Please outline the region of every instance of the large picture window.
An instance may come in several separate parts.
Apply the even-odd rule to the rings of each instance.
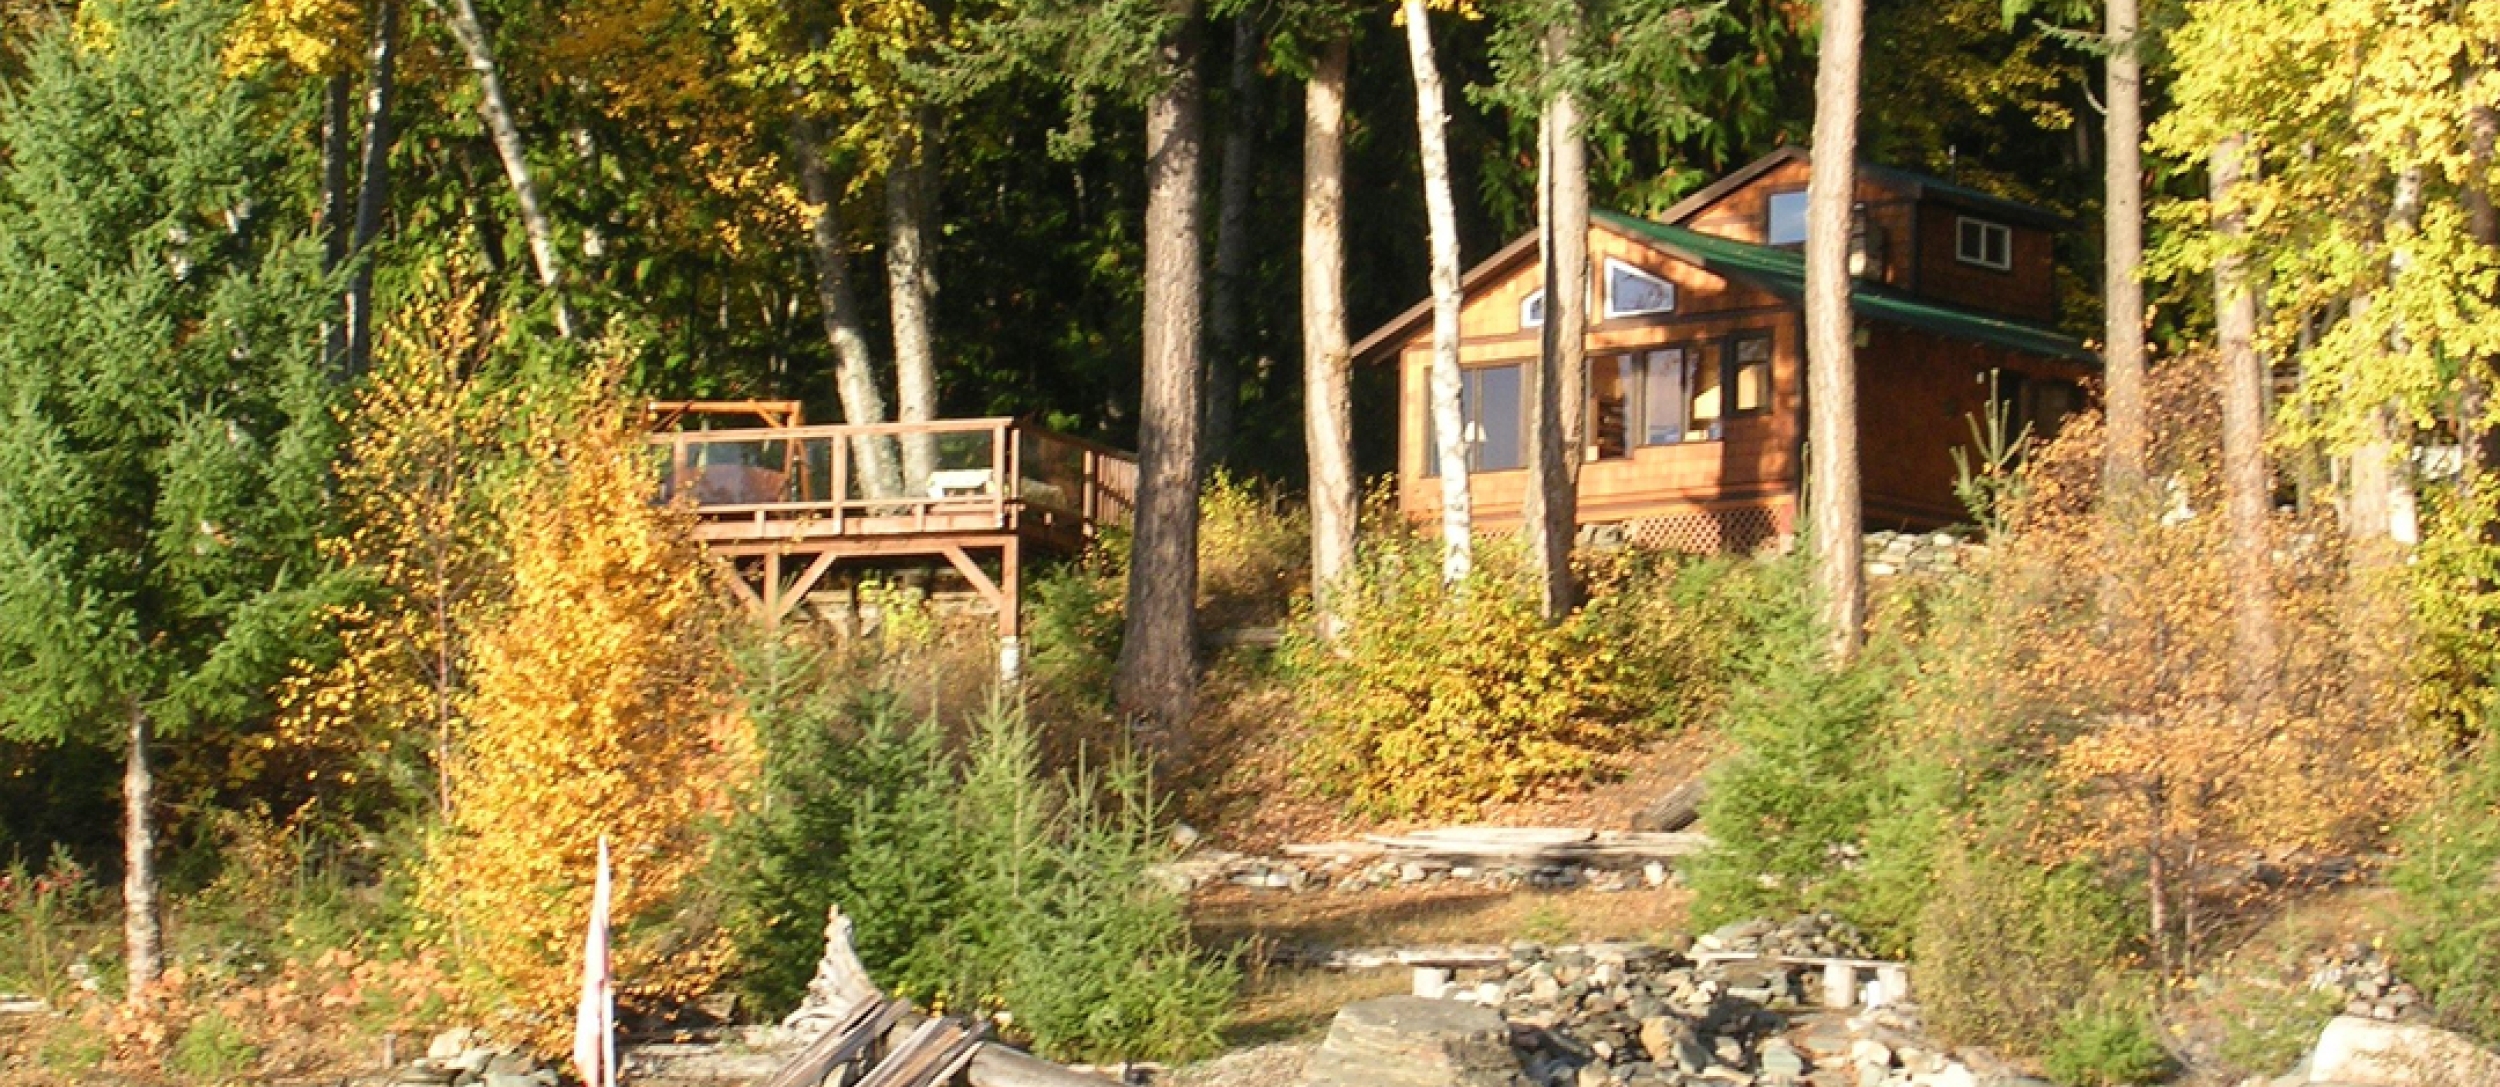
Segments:
[[[1524,363],[1463,369],[1461,404],[1470,473],[1515,470],[1525,467],[1525,438]],[[1425,475],[1438,475],[1438,439],[1428,404],[1425,416]]]
[[[1727,419],[1768,412],[1773,395],[1772,340],[1756,332],[1716,342],[1684,345],[1592,358],[1589,364],[1585,457],[1596,461],[1627,456],[1633,448],[1723,439]]]

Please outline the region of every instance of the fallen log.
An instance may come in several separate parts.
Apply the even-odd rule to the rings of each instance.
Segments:
[[[1683,831],[1698,821],[1701,807],[1707,796],[1707,783],[1705,778],[1694,778],[1669,790],[1632,818],[1632,830],[1639,832],[1672,832]]]

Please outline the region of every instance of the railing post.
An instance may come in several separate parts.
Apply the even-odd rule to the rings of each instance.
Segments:
[[[1006,475],[1009,457],[1005,447],[1008,433],[1006,424],[994,424],[992,431],[992,443],[991,491],[994,524],[1000,528],[1006,527],[1007,519],[1006,489],[1007,484]]]
[[[832,498],[834,505],[834,518],[836,535],[844,534],[846,530],[849,481],[849,461],[850,443],[844,438],[838,436],[827,439],[830,447]]]

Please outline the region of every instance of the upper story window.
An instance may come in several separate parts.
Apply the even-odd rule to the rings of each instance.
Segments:
[[[1967,217],[1957,217],[1956,256],[1961,262],[2003,271],[2012,269],[2011,230],[2003,224]]]
[[[1605,262],[1605,302],[1603,316],[1609,319],[1671,312],[1676,306],[1676,290],[1671,282],[1609,257]]]
[[[1528,294],[1520,303],[1519,316],[1519,326],[1524,329],[1542,327],[1545,323],[1545,291],[1539,290]]]
[[[1768,219],[1766,233],[1766,244],[1772,246],[1802,245],[1806,239],[1807,193],[1803,190],[1772,193],[1768,199]]]

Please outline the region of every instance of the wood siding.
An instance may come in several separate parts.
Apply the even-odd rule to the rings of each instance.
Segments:
[[[1592,360],[1640,350],[1679,346],[1702,347],[1715,365],[1729,338],[1741,334],[1767,335],[1773,343],[1769,410],[1727,419],[1722,440],[1633,447],[1626,456],[1583,462],[1578,509],[1582,523],[1604,523],[1653,514],[1661,509],[1729,498],[1790,494],[1795,486],[1802,387],[1802,349],[1795,307],[1775,296],[1666,257],[1643,244],[1599,228],[1591,231],[1590,253],[1601,304],[1604,260],[1611,257],[1676,284],[1678,299],[1675,313],[1592,322],[1587,349]],[[1542,285],[1542,266],[1531,259],[1472,294],[1461,313],[1463,367],[1529,363],[1539,354],[1539,330],[1519,327],[1519,303]],[[1429,407],[1430,336],[1425,331],[1401,345],[1399,402],[1401,509],[1412,518],[1437,517],[1439,496],[1425,439]],[[1475,472],[1471,477],[1477,525],[1490,531],[1517,525],[1527,480],[1525,470]]]
[[[1983,418],[1990,404],[1989,371],[2000,368],[2045,379],[2080,382],[2089,372],[2081,366],[2057,363],[2003,349],[1880,324],[1860,324],[1866,342],[1859,350],[1861,468],[1867,528],[1930,528],[1967,520],[1967,514],[1952,488],[1957,475],[1953,449],[1974,457],[1971,421]]]
[[[1907,191],[1870,176],[1861,175],[1857,182],[1858,199],[1876,248],[1877,274],[1868,278],[1904,290],[1915,290],[1918,263],[1917,208]],[[1759,245],[1767,244],[1770,197],[1776,193],[1805,191],[1810,163],[1802,157],[1781,164],[1705,206],[1681,225],[1698,232]]]
[[[1981,211],[1966,211],[1941,202],[1930,202],[1920,209],[1918,249],[1922,255],[1915,286],[1916,293],[1968,308],[2053,325],[2057,322],[2057,309],[2052,234],[2039,228],[2011,223]],[[1958,222],[1964,216],[2009,227],[2011,244],[2011,270],[2000,270],[1961,261],[1957,253]]]

